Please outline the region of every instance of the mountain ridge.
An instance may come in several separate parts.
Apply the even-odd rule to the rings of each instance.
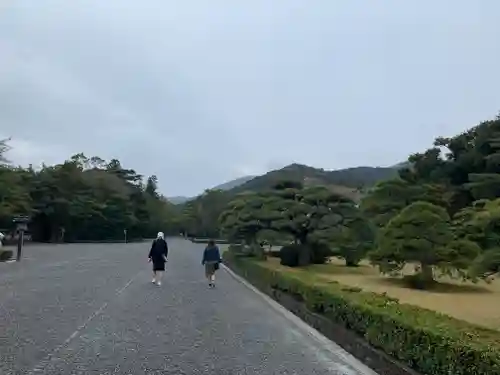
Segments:
[[[223,183],[215,186],[208,190],[222,190],[227,191],[232,189],[258,176],[251,175],[243,176]],[[181,204],[194,199],[199,195],[191,197],[183,196],[175,196],[166,198],[172,203],[175,204]]]
[[[380,181],[391,178],[396,176],[399,169],[408,165],[404,162],[388,167],[378,167],[362,166],[346,168],[335,170],[327,170],[320,168],[316,168],[302,164],[297,163],[293,163],[280,169],[272,170],[264,174],[256,176],[243,176],[218,185],[209,190],[222,190],[237,193],[249,190],[260,190],[268,188],[277,181],[286,179],[300,181],[308,185],[315,184],[323,184],[331,186],[332,189],[346,195],[350,196],[354,199],[358,199],[363,188],[371,186]],[[198,197],[186,197],[179,196],[167,198],[169,201],[175,204],[183,204]]]

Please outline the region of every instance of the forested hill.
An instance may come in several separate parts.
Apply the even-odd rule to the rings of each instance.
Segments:
[[[226,182],[210,188],[210,190],[221,190],[225,191],[230,190],[236,187],[245,183],[250,180],[256,177],[254,176],[245,176]],[[169,197],[168,199],[171,203],[176,204],[182,204],[197,197],[177,196],[173,197]]]
[[[231,193],[239,193],[245,191],[258,191],[266,189],[274,185],[277,181],[288,180],[300,181],[309,184],[313,184],[330,185],[334,189],[341,190],[348,195],[356,194],[355,192],[397,175],[398,166],[390,167],[371,167],[363,166],[329,171],[300,164],[295,163],[287,166],[281,169],[271,171],[265,174],[258,176],[245,176],[216,186],[210,189],[227,191]],[[172,197],[168,200],[175,204],[182,204],[197,197]]]
[[[199,196],[178,206],[182,215],[185,230],[190,234],[202,237],[217,237],[219,233],[219,216],[227,207],[228,203],[240,193],[249,191],[258,192],[272,188],[275,184],[284,181],[294,181],[307,186],[323,185],[328,187],[331,191],[349,198],[359,203],[366,190],[377,182],[395,177],[398,172],[398,168],[385,168],[363,167],[352,168],[334,171],[327,171],[299,164],[292,164],[281,169],[272,171],[260,176],[251,179],[229,190],[217,189],[209,189]]]
[[[216,190],[220,189],[221,190],[230,190],[235,188],[241,185],[246,183],[251,180],[255,178],[257,176],[244,176],[239,178],[238,178],[222,184],[216,186],[212,189]]]
[[[269,188],[277,182],[285,180],[305,182],[307,184],[317,184],[328,185],[358,189],[365,187],[371,186],[380,181],[397,176],[397,168],[369,167],[357,167],[338,170],[328,171],[300,164],[291,164],[281,169],[268,172],[262,176],[258,176],[232,189],[231,192],[237,193],[249,190],[253,191],[257,191]]]

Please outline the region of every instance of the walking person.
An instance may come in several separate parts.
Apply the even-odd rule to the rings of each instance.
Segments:
[[[158,232],[157,238],[153,242],[149,254],[149,262],[152,262],[153,266],[153,278],[152,282],[160,287],[162,276],[165,270],[165,264],[167,260],[168,252],[168,247],[167,243],[164,238],[164,232]]]
[[[220,254],[220,250],[213,240],[209,240],[208,244],[203,253],[202,264],[205,268],[205,275],[208,281],[211,288],[215,287],[215,273],[219,268],[219,266],[222,261]]]

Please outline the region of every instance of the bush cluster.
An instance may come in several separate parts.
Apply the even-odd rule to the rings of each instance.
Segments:
[[[301,252],[304,251],[303,246],[298,244],[288,244],[290,245],[283,246],[280,250],[279,258],[281,259],[280,264],[290,267],[299,267],[299,260]]]
[[[500,374],[500,333],[473,325],[433,311],[400,303],[395,299],[383,295],[362,291],[357,288],[349,288],[335,282],[326,284],[312,283],[292,273],[271,269],[264,263],[245,258],[230,258],[227,263],[238,268],[251,282],[255,282],[257,286],[271,287],[301,298],[310,310],[319,313],[364,337],[368,343],[423,374],[434,375],[485,375]]]
[[[290,267],[297,267],[312,264],[324,264],[328,258],[333,254],[329,246],[319,243],[312,243],[307,245],[297,244],[290,244],[282,247],[279,253],[279,257],[281,258],[281,264]]]
[[[203,238],[189,237],[189,240],[194,243],[208,243],[210,239],[208,238]],[[228,241],[224,239],[216,239],[213,241],[217,244],[229,244],[229,241]]]

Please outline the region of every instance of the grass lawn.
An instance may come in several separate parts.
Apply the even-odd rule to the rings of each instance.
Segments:
[[[413,290],[404,286],[399,278],[393,278],[381,275],[376,268],[370,266],[367,262],[363,262],[358,268],[346,268],[341,260],[335,259],[329,264],[310,266],[302,269],[280,266],[278,258],[270,258],[265,264],[270,267],[301,274],[313,282],[324,283],[333,280],[346,285],[359,287],[365,290],[387,295],[398,299],[402,303],[406,303],[441,312],[450,316],[494,329],[500,330],[500,281],[496,280],[489,284],[482,282],[475,284],[462,282],[445,278],[439,279],[440,284],[436,290],[430,291]],[[410,267],[407,273],[411,273]]]

